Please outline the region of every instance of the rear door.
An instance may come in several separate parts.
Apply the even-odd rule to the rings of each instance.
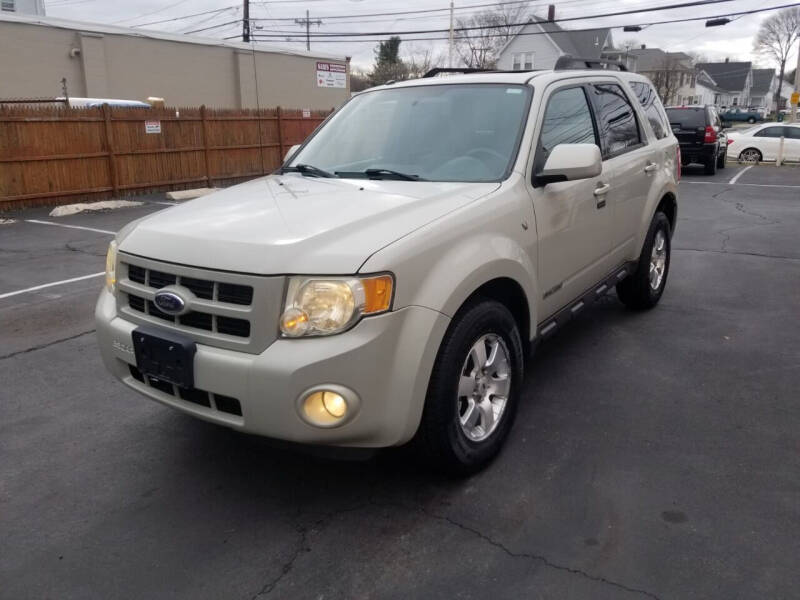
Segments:
[[[639,231],[641,219],[653,178],[663,158],[658,156],[655,146],[650,144],[643,126],[633,105],[637,100],[630,97],[619,82],[592,83],[589,89],[596,114],[600,136],[604,174],[608,169],[612,178],[608,199],[613,209],[611,267],[618,265],[635,255],[634,247]]]
[[[789,161],[800,161],[800,126],[784,126],[785,134],[785,159]]]
[[[780,142],[780,138],[785,135],[785,127],[781,126],[769,126],[761,129],[754,134],[753,138],[754,146],[761,152],[763,160],[768,161],[773,161],[777,160],[778,153]]]

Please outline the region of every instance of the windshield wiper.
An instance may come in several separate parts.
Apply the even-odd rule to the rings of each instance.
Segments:
[[[327,178],[335,178],[337,175],[312,165],[300,163],[292,166],[286,167],[281,170],[282,173],[289,171],[297,171],[304,175]]]
[[[425,181],[417,175],[409,174],[389,169],[381,168],[369,168],[362,172],[369,178],[376,178],[382,176],[386,176],[395,177],[402,180],[417,181]]]

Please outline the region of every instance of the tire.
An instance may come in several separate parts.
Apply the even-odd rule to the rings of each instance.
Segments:
[[[449,474],[461,476],[476,472],[488,464],[499,452],[513,424],[519,399],[524,369],[522,342],[517,324],[511,312],[502,304],[493,300],[477,298],[460,309],[449,326],[438,353],[431,376],[420,426],[411,444],[421,462]],[[491,358],[493,347],[497,347],[495,363],[484,377],[476,368],[475,359],[482,343],[486,357]],[[493,393],[499,391],[505,392],[505,396]],[[500,360],[504,352],[507,361]],[[486,414],[491,414],[493,419],[487,419]],[[473,387],[469,390],[470,379]]]
[[[751,117],[747,119],[747,122],[750,124],[754,124],[756,123],[756,119],[752,117]]]
[[[717,168],[720,169],[724,169],[726,165],[726,156],[725,151],[724,151],[719,154],[717,162]]]
[[[669,270],[671,251],[671,232],[670,223],[666,215],[658,210],[654,216],[648,231],[636,271],[616,285],[616,289],[619,300],[629,308],[635,310],[645,310],[655,307],[664,291]],[[657,242],[664,252],[653,250]],[[657,271],[655,275],[651,275],[651,267],[655,267]],[[655,286],[654,277],[658,277],[658,282]],[[662,259],[654,264],[655,258]]]
[[[708,161],[704,163],[704,173],[708,175],[712,175],[716,174],[717,170],[718,158],[716,154],[708,160]]]
[[[759,150],[755,148],[747,148],[739,153],[738,159],[740,163],[757,163],[763,161],[763,156]]]

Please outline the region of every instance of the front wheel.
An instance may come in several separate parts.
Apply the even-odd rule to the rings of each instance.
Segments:
[[[748,163],[752,164],[756,163],[761,162],[763,158],[761,152],[754,148],[747,148],[740,153],[738,158],[740,163]]]
[[[464,306],[454,318],[441,345],[430,380],[421,422],[412,444],[424,462],[451,474],[466,475],[481,469],[498,453],[513,424],[523,377],[523,349],[518,327],[512,313],[502,304],[490,299],[477,299]]]
[[[756,123],[756,119],[752,117],[751,117],[747,119],[747,122],[750,124],[754,124]]]
[[[636,310],[643,310],[652,308],[658,303],[665,287],[670,264],[671,248],[671,232],[670,223],[666,215],[659,211],[654,216],[648,231],[636,271],[631,275],[621,281],[616,287],[618,297],[627,307]]]

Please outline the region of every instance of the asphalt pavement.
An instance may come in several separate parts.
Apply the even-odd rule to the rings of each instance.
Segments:
[[[733,599],[796,597],[800,586],[800,259],[800,168],[730,166],[711,178],[692,167],[684,170],[669,282],[659,307],[643,314],[625,311],[612,293],[539,348],[528,369],[518,420],[503,452],[487,470],[466,480],[446,480],[409,462],[401,452],[382,453],[369,460],[329,460],[192,419],[135,394],[106,374],[96,348],[92,315],[110,234],[131,220],[166,207],[151,196],[139,207],[53,219],[44,208],[0,215],[17,221],[0,227],[0,599],[227,598],[356,599],[373,598]]]

